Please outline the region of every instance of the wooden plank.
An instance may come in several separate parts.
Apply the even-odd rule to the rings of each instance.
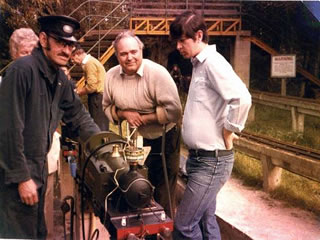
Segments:
[[[288,110],[290,111],[291,107],[297,107],[297,112],[302,113],[314,116],[320,116],[320,103],[307,99],[300,98],[296,97],[284,97],[277,94],[265,93],[263,93],[258,91],[254,91],[250,90],[254,103],[258,103],[263,105],[267,105],[278,108]]]
[[[320,161],[310,158],[303,156],[297,155],[286,151],[273,148],[267,145],[254,142],[245,138],[241,138],[234,142],[235,149],[241,152],[247,153],[248,152],[250,156],[260,160],[261,153],[271,157],[273,164],[277,166],[304,177],[311,179],[315,181],[320,182]]]

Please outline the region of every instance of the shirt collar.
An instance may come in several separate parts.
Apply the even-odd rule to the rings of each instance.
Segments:
[[[91,55],[89,54],[87,54],[84,59],[83,58],[82,64],[86,64],[88,61]]]
[[[141,77],[143,77],[144,68],[145,62],[144,64],[145,60],[143,59],[142,58],[142,62],[139,68],[136,73],[138,75]],[[124,72],[122,67],[120,65],[120,75],[125,75],[125,72]]]
[[[191,61],[193,65],[197,63],[198,62],[202,63],[210,54],[212,52],[216,52],[216,46],[215,44],[213,45],[209,45],[204,48],[198,55],[191,59]]]

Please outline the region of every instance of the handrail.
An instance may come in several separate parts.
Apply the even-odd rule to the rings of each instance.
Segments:
[[[105,19],[106,17],[106,15],[87,15],[79,21],[80,23],[88,18],[93,17],[100,17]],[[119,19],[122,17],[110,17],[114,19],[120,18]]]
[[[112,14],[121,6],[123,6],[121,5],[127,1],[125,0],[121,0],[123,1],[119,3],[117,7],[116,7],[104,17],[104,19],[103,19],[102,19],[87,31],[79,40],[81,42],[84,38],[86,36],[95,28],[99,25],[100,25],[103,20],[106,18],[107,18]]]
[[[87,52],[88,52],[88,53],[92,51],[90,50],[93,50],[101,41],[102,40],[116,27],[126,19],[129,15],[128,13],[125,17],[124,17],[117,23],[104,34]]]
[[[71,12],[68,16],[71,16],[83,6],[87,3],[92,2],[106,3],[117,4],[117,6],[110,12],[106,15],[105,16],[99,15],[87,15],[84,17],[79,21],[80,23],[86,19],[91,16],[100,17],[102,17],[102,19],[87,31],[86,32],[79,40],[79,42],[83,40],[85,36],[87,36],[92,30],[98,26],[107,18],[112,18],[110,17],[117,9],[118,11],[119,7],[123,5],[126,1],[127,0],[122,0],[119,4],[119,2],[112,1],[96,0],[89,0],[80,4],[76,9]],[[12,61],[0,70],[0,75],[14,62]],[[106,35],[104,35],[103,38],[100,39],[99,40],[95,46],[103,40],[103,39]],[[124,19],[119,20],[122,22]],[[74,67],[73,65],[70,70]],[[126,18],[129,16],[127,15],[125,18]],[[118,25],[117,23],[116,27]]]
[[[116,27],[121,23],[127,18],[128,18],[130,14],[127,14],[126,16],[122,18],[119,22],[114,25],[113,26],[113,27],[108,30],[97,42],[86,52],[89,53],[105,38],[115,27]],[[74,64],[72,67],[71,66],[69,71],[71,71],[75,66]],[[100,61],[103,57],[103,56],[98,60]],[[81,80],[80,78],[79,82]]]
[[[110,57],[114,52],[114,50],[113,46],[110,46],[105,52],[99,59],[100,63],[104,65],[104,64]],[[103,39],[106,36],[117,26],[129,16],[129,14],[128,14],[124,17],[115,25],[109,31],[104,34],[102,38],[93,45],[87,52],[88,54],[98,43],[99,45],[99,41]],[[84,77],[81,77],[78,81],[76,85],[77,89],[79,87],[83,87],[84,85],[84,81],[85,81]],[[69,69],[71,70],[75,65],[74,65]]]
[[[1,75],[1,74],[14,62],[12,61],[8,63],[5,67],[0,70],[0,77]]]
[[[92,27],[78,40],[79,42],[83,41],[86,36],[104,21],[104,19],[108,18],[120,7],[126,2],[126,0],[122,0],[113,10],[106,15]],[[114,25],[113,26],[111,29],[100,38],[99,39],[87,52],[88,53],[90,53],[93,48],[100,44],[103,39],[116,27],[126,19],[129,15],[128,13],[125,17],[124,17]],[[76,66],[74,65],[70,67],[69,71],[70,71]],[[86,15],[85,17],[80,20],[80,22],[87,17]],[[109,1],[105,1],[103,2],[107,2]]]
[[[68,16],[71,16],[77,11],[84,5],[87,3],[94,2],[99,2],[112,3],[119,4],[119,2],[112,1],[96,0],[89,0],[87,1],[86,1],[79,5],[76,9],[71,12]]]

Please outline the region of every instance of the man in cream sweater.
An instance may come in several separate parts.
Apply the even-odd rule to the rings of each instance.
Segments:
[[[144,146],[151,146],[151,151],[145,163],[149,169],[149,179],[155,187],[155,200],[163,206],[167,214],[170,215],[170,211],[169,198],[166,189],[161,157],[161,150],[163,126],[166,125],[165,144],[165,154],[171,197],[171,202],[174,209],[175,197],[175,191],[179,167],[180,139],[180,127],[178,123],[181,117],[182,109],[176,85],[169,73],[164,67],[152,61],[143,58],[142,54],[143,44],[140,40],[133,32],[126,31],[119,34],[116,38],[113,44],[117,58],[120,64],[110,69],[107,73],[104,89],[103,102],[103,108],[110,121],[113,123],[126,119],[130,126],[137,128],[139,133],[144,137]]]

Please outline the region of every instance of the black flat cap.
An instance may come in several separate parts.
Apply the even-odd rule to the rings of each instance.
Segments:
[[[75,19],[74,18],[62,15],[52,15],[48,16],[39,17],[38,22],[40,25],[40,32],[44,32],[48,34],[53,35],[53,37],[67,41],[74,42],[78,41],[77,40],[73,35],[76,30],[80,29],[80,23]]]

